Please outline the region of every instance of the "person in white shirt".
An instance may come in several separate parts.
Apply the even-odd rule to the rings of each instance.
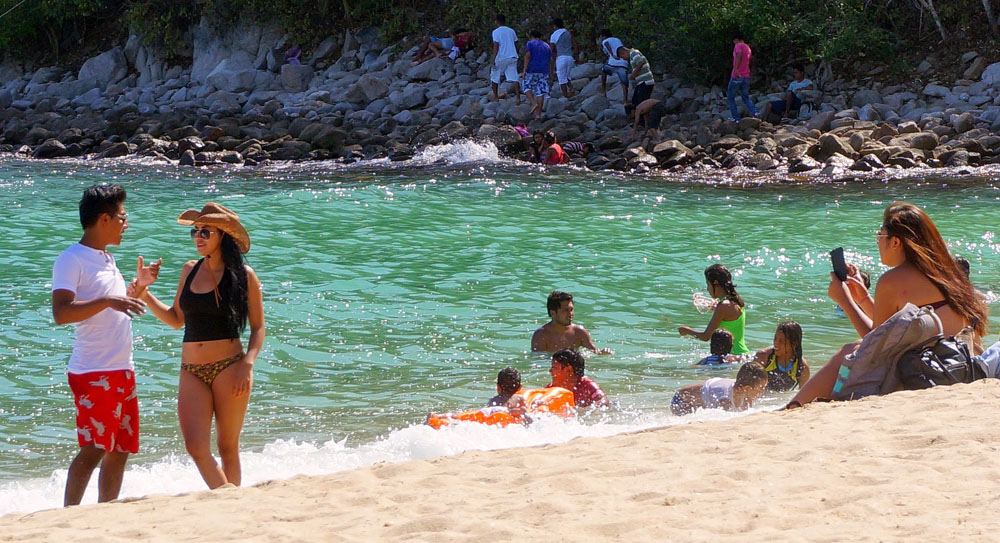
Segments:
[[[773,112],[777,118],[783,119],[797,115],[802,103],[799,93],[806,90],[814,90],[815,87],[811,81],[805,77],[804,67],[801,63],[797,63],[792,66],[792,73],[793,79],[788,86],[788,90],[783,100],[778,100],[770,101],[765,107],[762,119],[769,120]]]
[[[53,317],[57,325],[74,323],[76,328],[73,349],[68,366],[68,379],[77,408],[76,429],[80,451],[69,466],[63,505],[80,504],[93,470],[100,466],[98,502],[105,502],[118,498],[128,455],[138,451],[138,406],[135,387],[131,319],[145,312],[145,303],[126,295],[126,285],[113,257],[107,250],[108,245],[119,246],[128,225],[124,204],[126,193],[121,185],[94,185],[85,191],[79,205],[80,220],[84,230],[81,240],[61,253],[53,267],[52,294]],[[140,283],[151,282],[159,272],[159,263],[143,267],[140,260],[136,281]]]
[[[570,83],[571,71],[575,64],[575,58],[577,51],[577,46],[572,36],[565,27],[561,18],[554,18],[552,22],[553,32],[550,37],[550,45],[553,51],[553,57],[551,61],[555,76],[565,97],[570,98],[576,93]]]
[[[602,29],[600,33],[600,43],[602,52],[608,56],[608,59],[602,67],[601,74],[601,95],[606,95],[606,82],[609,75],[616,76],[622,88],[623,100],[628,101],[629,82],[627,69],[629,65],[629,61],[618,58],[617,51],[624,44],[607,29]]]
[[[499,100],[499,84],[502,76],[509,82],[514,84],[516,95],[516,102],[519,106],[521,99],[521,91],[517,68],[518,56],[516,44],[518,40],[514,30],[506,26],[506,17],[502,14],[497,14],[496,19],[497,27],[492,33],[493,49],[490,79],[492,84],[492,99]]]

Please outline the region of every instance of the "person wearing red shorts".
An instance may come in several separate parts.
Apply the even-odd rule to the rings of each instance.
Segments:
[[[55,324],[60,325],[74,323],[76,328],[73,349],[68,366],[68,380],[77,407],[76,430],[80,451],[70,464],[63,505],[76,505],[80,503],[94,469],[100,466],[98,502],[105,502],[118,498],[128,455],[138,451],[139,418],[132,353],[131,317],[144,313],[145,305],[141,300],[127,296],[125,282],[107,246],[119,246],[128,224],[124,203],[127,194],[120,185],[94,185],[85,191],[79,205],[80,220],[84,230],[82,239],[61,253],[53,266],[52,307]],[[150,284],[159,272],[159,263],[143,267],[140,260],[137,282]]]

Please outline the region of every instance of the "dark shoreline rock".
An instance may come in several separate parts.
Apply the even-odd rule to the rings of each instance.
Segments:
[[[576,97],[567,100],[554,88],[542,121],[530,120],[530,106],[507,97],[492,102],[488,96],[488,55],[469,52],[454,61],[439,58],[413,67],[409,53],[379,44],[377,32],[366,32],[348,41],[339,60],[326,61],[332,49],[300,66],[278,65],[275,54],[287,40],[272,28],[245,26],[220,36],[198,26],[191,67],[169,66],[133,35],[125,45],[88,60],[77,75],[53,66],[26,73],[13,68],[0,71],[15,78],[0,82],[0,150],[42,158],[87,156],[97,159],[138,155],[190,165],[219,164],[253,166],[275,160],[339,160],[345,162],[377,158],[406,161],[423,148],[464,139],[493,142],[503,155],[525,159],[527,146],[510,124],[525,121],[529,130],[553,130],[561,141],[586,141],[595,144],[596,152],[572,158],[573,164],[597,170],[646,171],[737,167],[768,171],[833,174],[844,171],[869,172],[897,168],[982,166],[1000,162],[1000,64],[970,55],[965,78],[947,86],[940,81],[866,85],[822,75],[814,79],[824,91],[809,96],[815,110],[810,117],[779,126],[754,117],[729,122],[723,89],[686,84],[675,77],[659,75],[654,94],[668,110],[657,140],[627,141],[632,128],[624,113],[620,88],[610,84],[608,96],[600,95],[599,63],[581,63],[571,71]],[[781,95],[784,82],[776,82],[767,93],[755,94],[759,107]]]

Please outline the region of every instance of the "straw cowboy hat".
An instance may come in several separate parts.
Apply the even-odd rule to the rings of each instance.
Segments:
[[[238,214],[216,202],[209,202],[199,211],[190,209],[182,213],[177,220],[178,224],[187,225],[198,224],[215,227],[231,236],[236,243],[241,253],[248,253],[250,246],[250,240],[248,232],[240,222]]]

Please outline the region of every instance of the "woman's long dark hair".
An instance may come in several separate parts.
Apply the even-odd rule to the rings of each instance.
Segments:
[[[732,283],[732,276],[729,270],[722,264],[715,264],[705,269],[704,273],[706,280],[709,284],[717,283],[726,291],[726,299],[743,308],[745,305],[743,300],[736,290],[736,286]]]
[[[225,267],[223,273],[229,277],[227,296],[231,303],[228,310],[231,329],[236,330],[241,333],[246,329],[248,317],[248,298],[247,275],[243,256],[233,238],[227,233],[223,233],[221,243],[222,259]]]
[[[975,332],[981,337],[988,334],[988,314],[986,305],[981,295],[976,292],[969,279],[957,264],[935,225],[926,213],[916,206],[905,202],[895,202],[886,208],[882,226],[887,236],[899,238],[904,248],[906,260],[914,266],[942,292],[949,306],[965,319],[967,323],[974,325]]]
[[[803,364],[802,345],[802,330],[800,325],[794,321],[787,321],[780,323],[777,327],[777,331],[781,332],[787,342],[791,344],[793,348],[794,358],[800,365]]]

